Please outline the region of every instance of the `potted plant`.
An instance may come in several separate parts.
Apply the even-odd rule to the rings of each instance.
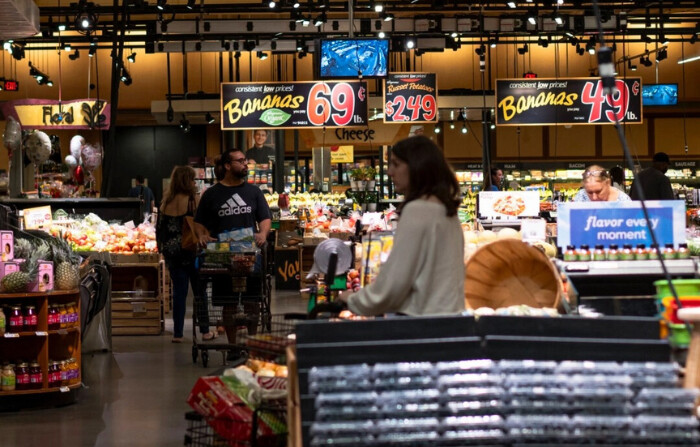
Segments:
[[[373,191],[369,191],[371,192],[367,192],[365,197],[365,201],[367,205],[367,211],[372,212],[376,212],[377,206],[377,193]]]
[[[362,168],[355,168],[350,171],[351,187],[353,191],[357,191],[361,190],[361,182],[364,178],[364,172]]]
[[[365,168],[364,169],[364,176],[367,183],[366,184],[366,189],[368,190],[372,190],[375,188],[376,180],[376,176],[377,172],[375,168],[369,166]]]

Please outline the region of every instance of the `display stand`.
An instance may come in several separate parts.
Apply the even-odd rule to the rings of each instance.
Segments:
[[[163,296],[160,263],[156,262],[119,262],[111,264],[112,284],[111,290],[112,330],[112,335],[160,335],[164,329]]]
[[[14,362],[20,359],[27,361],[37,360],[41,368],[43,380],[40,388],[10,391],[0,391],[0,410],[23,408],[40,405],[44,406],[61,405],[75,402],[78,390],[81,386],[81,372],[79,371],[76,383],[58,387],[49,387],[48,373],[49,359],[57,361],[73,358],[81,365],[81,352],[80,305],[75,306],[78,313],[77,322],[71,323],[65,328],[48,330],[48,313],[50,304],[67,304],[71,302],[80,303],[79,290],[61,291],[32,293],[0,294],[0,306],[13,305],[36,305],[38,320],[37,330],[32,332],[5,333],[4,337],[0,337],[0,361]]]
[[[659,339],[659,321],[652,318],[606,318],[588,319],[573,317],[550,318],[530,317],[483,317],[476,321],[473,317],[459,316],[440,317],[392,318],[363,321],[343,321],[339,322],[311,321],[298,323],[296,331],[296,356],[298,367],[298,383],[304,445],[309,445],[308,429],[315,418],[314,398],[308,390],[308,372],[315,366],[323,366],[386,362],[408,362],[480,359],[586,360],[655,362],[667,362],[671,358],[668,341]]]

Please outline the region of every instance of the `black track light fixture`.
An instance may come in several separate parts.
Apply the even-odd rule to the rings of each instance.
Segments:
[[[194,9],[195,4],[195,0],[188,0],[186,5],[187,9],[192,10]]]
[[[261,51],[257,51],[257,56],[260,60],[264,60],[268,58],[268,56],[266,52]]]
[[[80,57],[80,53],[78,49],[76,48],[73,53],[68,55],[68,58],[71,60],[76,60]]]
[[[662,48],[658,50],[656,57],[656,62],[659,63],[664,60],[668,58],[667,50],[666,48]]]
[[[210,112],[207,112],[205,116],[205,120],[206,120],[208,124],[213,124],[215,121],[215,119]]]
[[[127,58],[127,60],[131,63],[135,63],[136,54],[133,51]]]
[[[89,49],[88,56],[92,58],[96,53],[96,51],[97,47],[91,45]]]
[[[163,11],[164,11],[166,6],[167,0],[157,0],[157,4],[156,6],[158,10]]]
[[[180,129],[185,133],[186,133],[190,132],[191,128],[189,120],[188,120],[184,114],[183,113],[181,121],[180,122]]]
[[[629,62],[628,63],[627,68],[631,71],[635,71],[637,70],[637,66],[632,64],[632,60],[631,59],[627,61]]]
[[[132,79],[129,73],[126,68],[122,66],[120,78],[121,82],[122,82],[127,86],[131,85],[132,83]]]

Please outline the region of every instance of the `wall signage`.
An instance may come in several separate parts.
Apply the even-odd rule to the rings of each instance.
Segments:
[[[433,73],[390,73],[384,81],[384,123],[427,122],[438,122],[437,94],[437,75]]]
[[[698,166],[697,161],[692,161],[684,160],[682,161],[672,161],[671,164],[674,169],[678,169],[695,168]]]
[[[558,246],[565,247],[572,244],[576,247],[586,244],[592,247],[599,244],[607,247],[611,244],[616,244],[620,247],[625,244],[644,244],[649,247],[652,243],[650,231],[654,231],[659,245],[672,244],[677,245],[685,242],[685,203],[681,201],[645,201],[650,217],[651,229],[645,221],[640,202],[636,201],[627,202],[568,202],[560,203],[558,209]]]
[[[367,113],[367,100],[368,95],[366,81],[335,81],[331,82],[311,81],[305,82],[252,83],[221,83],[221,130],[271,128],[302,128],[366,126],[368,122]]]
[[[540,125],[605,124],[615,123],[615,116],[623,123],[642,123],[641,78],[616,79],[617,92],[607,96],[603,94],[602,80],[595,78],[540,78],[538,79],[512,79],[496,80],[496,124],[505,126]]]
[[[37,99],[26,99],[22,100],[8,101],[1,106],[4,116],[13,116],[21,125],[23,129],[101,129],[105,130],[109,128],[110,122],[110,108],[106,101],[91,99],[64,101]]]
[[[392,145],[396,142],[408,136],[409,131],[411,124],[406,124],[402,126],[385,126],[381,120],[372,120],[365,128],[358,128],[346,127],[331,129],[318,128],[310,129],[299,129],[300,138],[306,147],[320,147],[352,145],[357,153],[358,148],[374,148],[384,145]]]

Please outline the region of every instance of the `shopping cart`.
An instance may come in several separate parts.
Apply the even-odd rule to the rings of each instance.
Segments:
[[[186,413],[185,418],[188,424],[183,445],[195,447],[236,447],[241,446],[264,447],[282,447],[287,445],[287,433],[285,429],[282,433],[262,434],[258,427],[261,421],[268,421],[272,420],[281,421],[286,425],[286,400],[278,400],[264,403],[248,416],[239,415],[233,419],[215,418],[207,418],[194,411]]]
[[[306,319],[306,314],[299,314],[289,313],[287,314],[281,314],[271,315],[269,327],[264,328],[256,334],[247,334],[243,339],[243,353],[249,358],[263,360],[283,365],[286,365],[286,348],[295,344],[295,338],[294,334],[296,324],[301,320]]]
[[[254,251],[242,252],[214,252],[206,251],[198,256],[199,283],[194,298],[193,321],[193,339],[192,356],[195,364],[201,352],[202,365],[207,368],[209,357],[208,351],[215,350],[222,352],[225,365],[228,352],[240,353],[243,334],[255,334],[271,325],[270,303],[271,299],[270,274],[267,261],[267,250],[263,247]],[[226,327],[227,343],[197,339],[197,332],[200,327]]]

